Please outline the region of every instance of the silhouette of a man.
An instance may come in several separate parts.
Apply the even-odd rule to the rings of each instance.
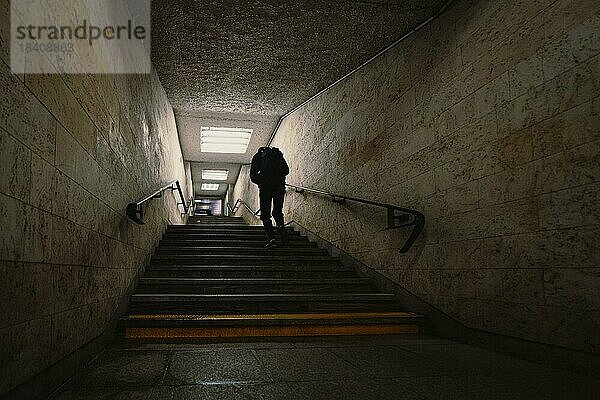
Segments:
[[[261,147],[252,159],[250,174],[251,181],[259,186],[260,207],[261,219],[265,229],[268,242],[265,247],[269,248],[277,246],[275,238],[275,234],[271,220],[271,210],[278,229],[281,235],[283,244],[288,244],[287,236],[285,231],[284,222],[283,208],[285,189],[285,178],[289,173],[289,167],[282,153],[279,149],[272,147]]]

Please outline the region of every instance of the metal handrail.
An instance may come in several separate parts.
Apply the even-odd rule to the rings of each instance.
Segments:
[[[386,208],[387,212],[387,229],[396,229],[409,226],[413,226],[412,232],[400,250],[400,253],[406,253],[413,245],[424,227],[425,221],[425,217],[421,212],[389,204],[362,199],[341,195],[334,194],[323,190],[308,188],[286,183],[286,187],[292,188],[297,193],[302,193],[306,192],[329,197],[335,203],[342,204],[346,201],[350,201],[379,207]]]
[[[229,204],[227,204],[228,210],[229,208],[230,213],[236,213],[239,208],[242,205],[250,212],[255,216],[257,216],[260,212],[260,207],[257,211],[252,210],[250,206],[244,201],[242,199],[238,198],[235,203],[233,207]]]
[[[138,224],[142,225],[146,223],[143,220],[143,205],[147,202],[153,199],[162,197],[162,193],[167,190],[176,191],[178,192],[180,200],[177,204],[183,206],[184,212],[180,214],[184,215],[188,213],[189,207],[186,203],[181,186],[178,180],[175,180],[143,198],[137,202],[129,203],[126,208],[126,213],[129,218]]]
[[[195,210],[195,204],[194,197],[190,195],[190,199],[187,208],[186,214],[190,215],[191,214],[192,216]]]

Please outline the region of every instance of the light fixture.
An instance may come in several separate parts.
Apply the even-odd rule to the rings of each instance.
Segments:
[[[202,179],[205,180],[225,181],[228,177],[228,170],[212,169],[203,169],[202,172]]]
[[[220,185],[216,183],[202,183],[201,188],[201,190],[211,191],[215,191],[218,190]]]
[[[200,139],[201,143],[201,152],[222,153],[229,153],[244,154],[247,149],[253,130],[254,129],[236,128],[201,127],[201,135]]]

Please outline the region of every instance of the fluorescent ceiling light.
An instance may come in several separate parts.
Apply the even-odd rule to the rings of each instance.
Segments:
[[[228,170],[212,169],[203,169],[202,172],[202,179],[205,180],[210,180],[223,181],[227,180],[228,176]]]
[[[220,185],[216,183],[202,183],[201,188],[201,190],[211,191],[215,191],[218,190]]]
[[[224,153],[231,153],[242,154],[246,153],[247,148],[254,129],[237,128],[201,127],[201,152]]]

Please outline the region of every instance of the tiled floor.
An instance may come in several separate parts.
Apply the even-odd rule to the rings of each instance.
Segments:
[[[59,400],[78,399],[140,399],[144,400],[231,399],[361,399],[461,399],[551,400],[600,399],[600,381],[567,372],[551,369],[484,350],[432,337],[403,335],[372,338],[344,338],[303,341],[213,344],[197,345],[112,345],[51,399]]]

